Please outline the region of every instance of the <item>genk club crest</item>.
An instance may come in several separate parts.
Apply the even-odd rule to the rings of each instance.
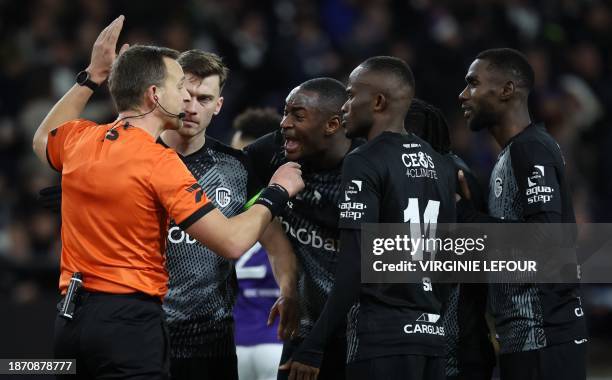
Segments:
[[[215,190],[215,199],[217,204],[221,207],[225,207],[230,203],[231,199],[231,190],[223,187],[220,187]]]

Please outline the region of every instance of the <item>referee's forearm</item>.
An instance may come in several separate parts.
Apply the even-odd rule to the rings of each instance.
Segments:
[[[54,105],[54,106],[45,117],[35,133],[33,139],[33,149],[37,156],[43,163],[47,163],[46,153],[47,139],[49,133],[65,122],[79,118],[93,92],[90,88],[76,84]]]
[[[269,209],[263,205],[255,204],[246,211],[229,219],[227,224],[225,234],[231,244],[231,249],[230,256],[234,259],[238,258],[252,247],[260,238],[268,226],[272,219],[272,215]]]
[[[230,218],[225,217],[219,210],[214,209],[206,214],[186,228],[186,232],[191,236],[219,255],[228,259],[238,259],[256,243],[265,229],[272,219],[272,215],[269,209],[262,205],[256,204],[243,213]]]

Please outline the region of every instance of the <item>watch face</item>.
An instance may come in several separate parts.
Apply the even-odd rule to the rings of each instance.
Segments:
[[[77,74],[76,80],[78,84],[82,85],[86,82],[89,77],[89,73],[86,71],[82,71]]]

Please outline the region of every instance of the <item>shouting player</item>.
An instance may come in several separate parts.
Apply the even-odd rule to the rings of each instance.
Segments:
[[[266,181],[277,167],[290,160],[301,162],[304,172],[305,190],[295,198],[281,216],[282,224],[291,242],[297,258],[298,268],[299,329],[293,337],[286,337],[281,362],[285,363],[291,356],[294,350],[309,333],[320,314],[334,282],[338,253],[339,231],[338,226],[339,204],[341,197],[341,168],[345,155],[359,143],[346,137],[341,124],[340,110],[346,99],[346,92],[343,84],[332,78],[316,78],[303,83],[291,91],[287,97],[280,131],[263,137],[246,148],[262,181]],[[321,367],[320,379],[344,379],[346,349],[344,327],[338,326],[328,343]],[[279,371],[279,379],[286,378],[288,371]]]

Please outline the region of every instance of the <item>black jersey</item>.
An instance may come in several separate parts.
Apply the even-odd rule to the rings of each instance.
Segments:
[[[297,258],[298,266],[297,291],[300,305],[298,338],[303,338],[309,333],[321,312],[334,283],[339,241],[338,217],[339,213],[338,205],[341,193],[341,163],[337,167],[327,170],[312,171],[307,165],[302,165],[303,179],[306,187],[291,201],[280,217],[283,228],[291,243]],[[282,134],[278,131],[262,137],[245,149],[262,183],[267,183],[276,169],[287,162],[284,151]],[[359,140],[355,141],[351,149],[360,144]]]
[[[315,327],[294,356],[296,361],[317,366],[321,358],[322,351],[332,331],[347,318],[347,362],[353,362],[376,357],[409,354],[436,356],[444,356],[444,330],[441,317],[441,299],[436,296],[434,285],[424,279],[423,284],[398,284],[394,283],[360,284],[360,231],[362,223],[412,223],[420,227],[419,221],[431,223],[450,223],[455,221],[455,181],[451,166],[447,160],[436,152],[424,141],[412,134],[402,134],[385,132],[346,155],[342,171],[343,191],[340,208],[341,250],[335,286]]]
[[[488,204],[489,214],[497,218],[533,222],[575,223],[571,194],[565,176],[565,165],[560,148],[543,126],[531,125],[510,140],[500,153],[490,178]],[[565,342],[584,339],[586,334],[579,294],[579,284],[491,284],[489,291],[489,299],[491,310],[495,320],[502,353],[527,351]]]
[[[343,168],[343,182],[346,196],[341,205],[340,227],[344,229],[359,229],[362,223],[411,223],[411,229],[421,225],[418,221],[433,223],[450,223],[455,221],[455,179],[452,169],[447,160],[436,152],[424,141],[412,134],[406,135],[384,132],[349,155]],[[390,356],[394,354],[406,354],[443,355],[444,331],[440,317],[441,303],[433,291],[434,286],[426,282],[422,284],[362,284],[358,303],[349,314],[349,349],[348,360],[356,360],[376,356]],[[364,205],[362,211],[351,214],[350,209],[361,210],[360,204]]]
[[[347,319],[347,361],[350,363],[377,357],[409,354],[444,357],[444,329],[441,316],[442,301],[435,290],[446,287],[432,284],[425,277],[422,284],[374,283],[361,283],[361,238],[360,231],[362,223],[409,223],[420,226],[427,223],[455,223],[455,177],[452,165],[448,160],[433,150],[430,145],[413,134],[403,134],[384,132],[346,156],[342,170],[343,193],[340,208],[341,248],[335,285],[313,330],[293,356],[295,361],[318,367],[321,363],[324,348],[338,325]]]
[[[169,228],[166,255],[166,264],[169,275],[168,291],[165,297],[163,304],[167,318],[171,347],[171,358],[212,357],[235,355],[235,348],[233,336],[233,308],[237,286],[233,262],[219,256],[187,234],[171,221]],[[216,208],[229,218],[241,212],[245,203],[260,189],[259,182],[251,173],[245,153],[227,146],[207,136],[204,146],[196,152],[181,158]]]

